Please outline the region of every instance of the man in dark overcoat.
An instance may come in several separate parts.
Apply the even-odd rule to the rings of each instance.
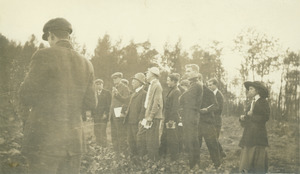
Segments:
[[[96,107],[97,99],[95,94],[94,81],[94,72],[92,64],[85,58],[74,50],[70,41],[70,35],[72,31],[71,24],[66,20],[62,18],[56,18],[47,22],[43,29],[43,39],[49,42],[51,48],[40,49],[33,55],[30,66],[30,70],[20,88],[19,94],[21,102],[32,108],[25,125],[22,152],[28,161],[28,173],[80,173],[80,162],[81,156],[84,151],[83,137],[82,114],[85,110],[90,110]]]
[[[132,94],[128,105],[125,114],[125,122],[127,129],[127,139],[130,151],[131,159],[133,159],[137,156],[140,151],[138,148],[137,143],[137,137],[138,127],[141,121],[145,116],[145,109],[144,104],[146,96],[146,91],[144,90],[145,80],[145,75],[142,73],[136,73],[132,79],[133,94]],[[143,138],[142,136],[141,139]]]
[[[167,84],[170,89],[164,100],[164,107],[163,111],[164,117],[164,127],[162,136],[161,140],[161,144],[160,151],[161,155],[165,155],[170,154],[171,156],[171,160],[175,160],[177,159],[177,155],[179,151],[178,127],[179,120],[179,116],[178,112],[179,108],[179,97],[181,93],[178,87],[178,79],[179,81],[178,75],[174,74],[170,74],[167,78]]]
[[[96,139],[97,144],[103,147],[106,147],[107,145],[107,136],[106,131],[108,118],[110,109],[111,101],[111,95],[109,91],[103,88],[104,83],[102,79],[98,79],[96,80],[95,81],[96,91],[97,93],[98,103],[97,107],[93,110],[92,109],[91,116],[93,117],[94,121],[94,132]]]
[[[189,64],[185,66],[186,71],[186,75],[190,82],[190,86],[187,91],[182,94],[179,99],[180,105],[180,115],[182,115],[184,135],[188,150],[189,165],[192,170],[196,165],[200,166],[200,150],[198,132],[199,123],[200,115],[200,108],[202,103],[203,91],[203,85],[199,81],[198,77],[199,71],[199,66],[195,64]]]

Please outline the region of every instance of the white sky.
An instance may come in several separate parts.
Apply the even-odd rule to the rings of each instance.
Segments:
[[[212,40],[217,40],[221,42],[224,47],[223,63],[228,72],[231,77],[237,72],[233,70],[237,68],[240,62],[240,57],[232,53],[233,39],[240,31],[249,27],[253,27],[262,32],[279,39],[284,48],[290,47],[294,51],[300,51],[300,0],[186,0],[80,0],[0,0],[0,32],[10,39],[24,43],[28,39],[31,34],[35,34],[41,42],[43,42],[41,38],[43,25],[50,19],[58,17],[64,17],[72,23],[77,40],[81,44],[86,44],[89,52],[93,54],[98,38],[103,36],[106,33],[110,35],[114,42],[121,37],[126,45],[130,40],[138,42],[150,41],[154,48],[162,53],[163,44],[167,41],[174,45],[181,36],[183,48],[188,51],[191,46],[198,43],[204,44]]]

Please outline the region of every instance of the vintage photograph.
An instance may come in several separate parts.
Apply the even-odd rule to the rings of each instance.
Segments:
[[[48,1],[28,0],[24,1],[12,0],[0,0],[0,174],[129,174],[244,173],[300,173],[299,131],[300,69],[300,18],[300,0],[119,0],[54,0]]]

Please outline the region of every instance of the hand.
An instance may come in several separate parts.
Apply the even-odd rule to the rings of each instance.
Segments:
[[[241,115],[240,118],[240,120],[244,121],[245,119],[245,115]]]
[[[247,115],[252,116],[253,112],[252,111],[248,111]]]
[[[200,110],[200,113],[208,113],[208,109],[206,108],[204,108]]]
[[[107,119],[107,115],[105,114],[104,113],[102,118],[103,120]]]

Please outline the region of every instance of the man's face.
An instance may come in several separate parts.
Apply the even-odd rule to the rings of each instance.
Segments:
[[[140,86],[140,82],[138,80],[134,79],[132,79],[132,83],[131,83],[134,90],[138,88]]]
[[[217,89],[217,86],[212,83],[213,82],[208,82],[208,88],[213,91]]]
[[[121,79],[122,78],[117,78],[119,77],[113,79],[114,86],[115,85],[116,85],[120,83]]]
[[[167,77],[167,83],[168,87],[174,87],[175,86],[175,82],[170,79],[170,77]]]
[[[186,72],[185,73],[188,78],[189,79],[197,76],[195,75],[198,74],[194,71],[193,70],[191,67],[187,67],[186,70]]]
[[[250,86],[248,91],[247,95],[249,98],[253,98],[256,94],[257,96],[257,91],[254,87]]]
[[[97,91],[101,91],[103,88],[103,84],[101,83],[97,83],[96,82],[95,87]]]

